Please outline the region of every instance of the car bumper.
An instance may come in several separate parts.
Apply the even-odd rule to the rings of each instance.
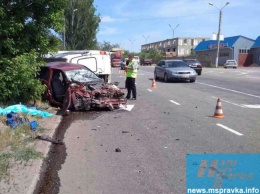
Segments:
[[[182,75],[172,74],[174,75],[170,75],[167,77],[171,80],[191,80],[196,79],[196,75]]]
[[[122,64],[117,64],[115,63],[111,65],[114,67],[120,67],[121,65]]]
[[[238,65],[224,65],[224,67],[238,67]]]
[[[193,69],[198,73],[200,73],[202,70],[202,68],[198,67],[190,67]]]

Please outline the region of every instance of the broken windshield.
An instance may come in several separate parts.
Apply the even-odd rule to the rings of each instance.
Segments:
[[[73,80],[81,82],[88,82],[95,81],[101,78],[99,78],[92,72],[87,69],[83,68],[82,69],[78,69],[70,70],[65,71],[66,76],[71,80]]]

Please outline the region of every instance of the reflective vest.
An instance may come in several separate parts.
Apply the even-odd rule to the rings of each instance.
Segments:
[[[137,74],[137,66],[133,61],[129,62],[128,67],[134,68],[132,69],[127,69],[126,76],[126,77],[135,78],[136,78]]]

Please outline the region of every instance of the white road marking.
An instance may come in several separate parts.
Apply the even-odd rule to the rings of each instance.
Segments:
[[[146,89],[151,92],[153,91],[150,89]]]
[[[259,104],[251,105],[245,105],[243,104],[242,106],[247,108],[251,108],[260,109],[260,105]]]
[[[240,76],[243,75],[247,75],[249,73],[241,73],[236,75]]]
[[[225,88],[212,85],[199,82],[194,82],[202,85],[206,85],[212,87],[219,88],[220,89],[229,91],[241,94],[253,97],[260,98],[260,96],[258,96],[246,93],[234,90]]]
[[[221,99],[221,101],[232,104],[233,105],[234,105],[244,108],[244,107],[245,106],[234,103]],[[217,99],[219,98],[212,96],[212,98]]]
[[[172,100],[168,100],[171,102],[177,105],[181,105],[180,104]]]
[[[120,104],[119,108],[122,110],[132,111],[131,110],[133,109],[134,105],[127,105],[127,107],[125,107],[125,106]]]
[[[227,126],[220,124],[216,124],[216,125],[225,129],[239,136],[242,136],[243,134],[239,132],[227,127]]]

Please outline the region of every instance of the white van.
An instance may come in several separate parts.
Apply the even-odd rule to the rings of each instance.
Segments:
[[[134,56],[132,61],[136,63],[138,66],[139,68],[140,64],[140,60],[139,56]]]
[[[109,53],[105,51],[95,50],[84,50],[80,51],[60,51],[55,55],[50,58],[61,58],[66,60],[66,62],[80,64],[86,66],[107,83],[111,83],[111,60],[110,55]]]

